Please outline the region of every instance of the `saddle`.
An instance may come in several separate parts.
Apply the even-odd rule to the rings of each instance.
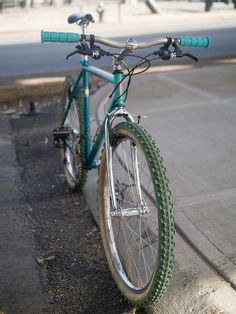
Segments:
[[[92,15],[87,13],[78,12],[73,14],[68,17],[68,23],[70,24],[74,23],[78,23],[80,25],[87,25],[91,22],[93,23],[95,22]]]

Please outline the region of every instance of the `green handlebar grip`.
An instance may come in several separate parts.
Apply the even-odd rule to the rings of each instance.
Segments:
[[[41,30],[41,41],[42,43],[47,42],[51,42],[70,43],[75,43],[79,42],[80,38],[80,36],[78,33],[66,32],[51,32]]]
[[[189,37],[181,36],[183,37],[179,37],[180,43],[181,46],[198,47],[202,47],[206,48],[209,47],[210,43],[210,38],[206,36],[200,37]]]

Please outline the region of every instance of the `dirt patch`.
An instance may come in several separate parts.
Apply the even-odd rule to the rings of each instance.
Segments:
[[[22,197],[21,201],[24,209],[26,222],[31,228],[33,237],[37,250],[34,257],[38,267],[42,283],[47,291],[51,312],[59,314],[72,313],[109,313],[120,314],[130,310],[131,308],[120,294],[110,274],[103,250],[100,233],[85,202],[82,194],[73,194],[68,190],[64,181],[63,167],[58,153],[52,144],[51,131],[56,125],[56,111],[59,104],[53,103],[40,107],[41,113],[32,117],[21,115],[11,119],[11,126],[15,141],[15,146],[18,162],[21,172],[21,177],[18,183],[18,187],[21,192]]]

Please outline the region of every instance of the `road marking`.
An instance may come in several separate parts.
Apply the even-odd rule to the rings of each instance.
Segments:
[[[151,67],[147,72],[144,72],[145,74],[156,73],[168,72],[184,70],[189,70],[194,68],[194,66],[193,65],[179,64],[168,64],[170,65],[166,65],[152,66]],[[137,70],[140,71],[140,69]]]
[[[27,79],[20,79],[16,81],[17,84],[30,86],[42,84],[53,83],[60,83],[64,81],[65,79],[64,75],[59,77],[44,77],[46,78],[39,77]]]
[[[224,59],[219,59],[214,62],[217,64],[236,64],[236,58],[228,58]]]
[[[157,66],[153,66],[153,65],[145,72],[142,74],[159,73],[166,72],[170,72],[186,70],[191,70],[195,68],[198,68],[193,64],[174,64],[168,63],[170,64],[164,65],[161,64]],[[202,61],[205,67],[209,66],[229,64],[236,64],[236,58],[221,58],[223,59],[218,59],[208,60],[210,59],[203,60]],[[141,67],[136,71],[140,71]]]

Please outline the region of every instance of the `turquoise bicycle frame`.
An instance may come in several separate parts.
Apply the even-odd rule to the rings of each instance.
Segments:
[[[105,132],[105,123],[106,119],[104,119],[94,143],[91,142],[90,135],[90,97],[89,90],[90,80],[89,75],[91,74],[97,77],[101,78],[110,83],[114,85],[115,89],[112,97],[108,106],[107,112],[107,116],[117,107],[124,107],[125,100],[123,94],[123,83],[122,85],[124,74],[119,70],[115,70],[113,74],[90,65],[90,63],[86,60],[81,60],[82,69],[75,83],[72,91],[69,97],[69,102],[67,107],[65,113],[61,126],[63,127],[70,109],[73,99],[78,91],[82,89],[83,91],[83,99],[84,121],[84,135],[85,139],[84,143],[85,147],[85,153],[84,168],[88,169],[97,168],[99,163],[95,159],[95,157],[104,140]],[[71,144],[66,140],[65,143],[69,149],[72,149]]]

